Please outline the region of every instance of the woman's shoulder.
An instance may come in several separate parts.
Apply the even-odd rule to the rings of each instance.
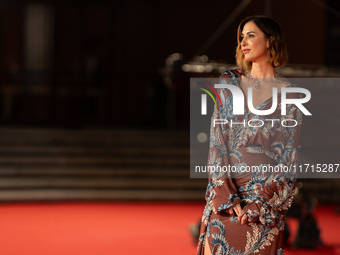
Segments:
[[[244,73],[242,69],[231,69],[226,71],[225,71],[221,74],[219,79],[219,83],[226,83],[231,84],[229,83],[236,85],[237,79],[238,78],[240,78],[243,74]]]
[[[233,75],[239,77],[241,77],[244,73],[244,71],[242,69],[238,68],[234,69],[230,69],[225,71],[220,75],[230,76]]]

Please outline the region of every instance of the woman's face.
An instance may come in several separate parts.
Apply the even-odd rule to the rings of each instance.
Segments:
[[[245,57],[245,61],[246,60],[250,62],[267,62],[269,59],[268,49],[269,47],[269,41],[265,36],[263,32],[257,27],[253,21],[250,21],[244,25],[241,35],[241,48]]]

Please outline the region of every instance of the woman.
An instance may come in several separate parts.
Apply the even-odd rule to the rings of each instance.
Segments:
[[[237,64],[241,69],[228,71],[221,75],[220,83],[233,84],[243,91],[245,98],[245,115],[233,115],[232,96],[229,89],[219,89],[218,92],[222,100],[222,105],[216,104],[212,119],[227,119],[229,124],[219,125],[211,125],[210,144],[208,160],[208,166],[233,166],[238,172],[213,172],[209,174],[209,180],[205,198],[207,202],[202,216],[200,234],[197,253],[206,255],[215,254],[247,254],[276,255],[283,254],[283,244],[285,216],[293,200],[296,178],[293,166],[298,165],[300,150],[300,130],[302,122],[302,112],[293,105],[287,105],[286,115],[281,116],[280,92],[282,87],[295,86],[279,75],[275,69],[285,64],[287,57],[286,47],[278,24],[270,18],[262,16],[252,16],[243,20],[238,27],[236,56]],[[258,110],[271,109],[272,93],[275,86],[278,93],[278,107],[274,112],[268,115],[255,115],[249,109],[247,97],[249,86],[252,90],[253,106]],[[300,98],[298,93],[287,93],[287,98]],[[257,171],[240,172],[240,169],[245,169],[252,167]],[[270,165],[277,168],[277,172],[266,171]],[[287,172],[282,169],[293,169]],[[231,122],[240,124],[231,125]]]

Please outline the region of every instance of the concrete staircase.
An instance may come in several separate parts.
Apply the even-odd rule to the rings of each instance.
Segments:
[[[34,129],[2,129],[0,131],[0,202],[47,201],[65,201],[69,200],[104,201],[204,201],[204,196],[207,183],[207,179],[190,179],[189,163],[189,132],[179,131],[139,130],[92,130]],[[320,202],[335,203],[340,203],[340,179],[301,179],[307,192]],[[312,148],[312,142],[304,141],[306,145],[301,162],[311,162],[311,158],[321,158],[323,145],[319,143],[317,147]],[[330,144],[326,140],[324,145]],[[331,149],[337,151],[336,147]]]
[[[181,132],[142,130],[83,130],[29,129],[0,129],[0,201],[39,201],[72,200],[150,200],[203,201],[207,179],[190,179],[189,164],[189,132]]]

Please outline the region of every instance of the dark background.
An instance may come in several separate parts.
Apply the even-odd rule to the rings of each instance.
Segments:
[[[0,123],[7,125],[55,127],[86,127],[90,126],[121,127],[147,127],[165,129],[180,129],[188,127],[186,112],[171,112],[169,93],[174,93],[178,102],[187,99],[185,92],[189,83],[189,76],[181,76],[180,70],[172,82],[175,86],[167,86],[164,82],[162,69],[168,56],[173,53],[181,53],[183,57],[179,65],[191,60],[197,53],[207,55],[209,59],[230,64],[235,63],[236,29],[240,21],[247,16],[258,14],[268,14],[278,21],[282,28],[287,40],[290,64],[328,66],[339,66],[340,14],[323,7],[323,3],[340,10],[339,1],[282,0],[276,1],[253,0],[234,20],[208,49],[200,52],[201,48],[218,27],[233,13],[241,1],[119,1],[97,1],[0,1],[0,89],[1,93],[0,110]]]
[[[202,54],[206,62],[222,67],[233,66],[235,62],[236,32],[238,24],[249,15],[265,14],[275,18],[282,27],[288,45],[289,61],[286,72],[295,77],[339,77],[340,39],[340,4],[338,0],[313,0],[193,1],[158,1],[154,0],[138,1],[82,1],[0,1],[0,201],[100,200],[148,200],[203,201],[207,179],[190,179],[190,143],[189,84],[192,77],[218,77],[222,71],[218,68],[209,73],[183,72],[182,65],[202,62]],[[305,118],[302,137],[302,163],[315,164],[321,163],[338,164],[340,119],[338,109],[339,86],[323,84],[311,89],[312,99],[307,108],[312,110],[314,118]],[[338,178],[303,180],[304,187],[321,202],[340,202],[340,187]],[[222,25],[221,32],[207,47],[207,43]],[[245,8],[235,15],[243,2]]]

